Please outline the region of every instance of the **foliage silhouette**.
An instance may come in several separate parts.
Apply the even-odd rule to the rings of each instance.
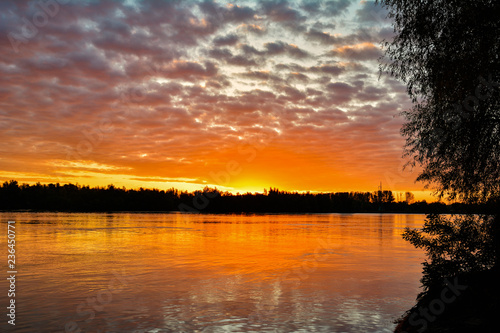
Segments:
[[[428,256],[423,264],[424,270],[422,281],[425,290],[420,296],[424,294],[431,288],[442,288],[446,278],[472,272],[482,271],[493,267],[494,261],[494,249],[490,227],[494,218],[490,215],[456,215],[450,218],[435,214],[430,214],[421,230],[406,228],[402,237],[418,248],[423,248]]]
[[[461,2],[457,1],[416,1],[385,0],[380,1],[387,9],[394,22],[395,38],[390,42],[385,43],[387,61],[381,64],[381,70],[407,83],[407,90],[413,102],[413,108],[403,113],[407,121],[403,126],[402,133],[406,138],[405,154],[411,158],[412,165],[419,164],[424,168],[417,179],[435,188],[437,194],[453,199],[458,198],[467,202],[499,201],[500,193],[500,83],[500,62],[498,58],[500,47],[500,2],[487,0]],[[498,267],[500,260],[500,205],[497,205],[495,222],[490,228],[494,240]]]
[[[385,43],[387,61],[381,64],[381,72],[387,72],[406,83],[408,92],[414,104],[412,108],[403,114],[407,120],[401,131],[406,138],[406,154],[414,162],[423,166],[423,171],[417,179],[432,185],[440,196],[446,195],[453,199],[457,197],[464,200],[485,200],[490,197],[497,197],[500,193],[500,64],[499,57],[500,48],[500,2],[488,0],[468,1],[415,1],[385,0],[381,3],[388,8],[390,17],[394,20],[395,39]]]
[[[484,216],[429,216],[423,231],[406,230],[404,237],[416,246],[424,248],[429,258],[424,264],[424,291],[417,306],[408,313],[406,319],[417,314],[417,309],[429,307],[442,290],[442,278],[454,276],[469,277],[476,274],[489,274],[497,278],[500,267],[500,64],[499,58],[500,42],[500,2],[492,0],[463,1],[453,0],[422,1],[400,0],[381,0],[393,21],[395,36],[393,40],[385,43],[385,57],[381,64],[381,73],[387,72],[406,83],[413,105],[410,110],[403,112],[406,122],[400,131],[406,138],[404,154],[411,159],[410,166],[417,165],[424,167],[417,179],[434,188],[437,195],[451,199],[457,198],[468,203],[491,202],[494,209]],[[482,331],[489,326],[480,324],[472,328],[461,316],[457,315],[437,330],[422,329],[417,331],[450,331],[451,323],[462,331]],[[474,290],[483,290],[477,299],[486,301],[487,295],[475,279]],[[491,323],[492,318],[478,312],[477,320]],[[494,285],[491,290],[497,293],[500,289]],[[405,319],[400,327],[408,324]]]
[[[110,185],[106,187],[92,187],[70,184],[51,184],[19,185],[17,181],[12,180],[0,186],[0,210],[68,211],[179,211],[217,213],[234,213],[247,212],[262,213],[269,212],[314,213],[342,212],[349,213],[358,212],[443,213],[472,211],[477,212],[486,212],[491,209],[491,205],[470,205],[458,204],[446,205],[440,202],[429,203],[422,201],[409,204],[405,202],[395,202],[392,191],[319,193],[304,193],[281,191],[273,187],[265,194],[254,193],[234,194],[207,187],[202,191],[188,192],[174,189],[164,190],[139,188],[139,190],[120,188]]]

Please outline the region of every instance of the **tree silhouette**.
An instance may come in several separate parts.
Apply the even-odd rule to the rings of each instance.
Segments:
[[[182,211],[198,213],[234,213],[251,212],[272,213],[289,212],[293,213],[372,212],[415,213],[448,213],[452,211],[465,212],[468,208],[478,213],[489,209],[487,205],[446,205],[439,203],[416,202],[410,205],[405,201],[395,202],[392,191],[316,193],[304,193],[283,191],[276,188],[271,188],[263,194],[257,193],[234,194],[207,187],[200,191],[188,192],[172,188],[168,190],[148,189],[141,188],[137,190],[116,187],[112,184],[105,187],[92,187],[70,184],[19,184],[16,180],[11,180],[0,185],[0,210],[66,211],[91,212],[136,211]]]
[[[388,73],[406,83],[408,93],[413,103],[411,110],[403,112],[406,122],[400,131],[406,139],[404,154],[411,159],[410,165],[420,164],[424,169],[416,179],[435,189],[437,195],[453,200],[458,199],[468,203],[494,202],[493,214],[476,216],[472,215],[447,217],[436,215],[429,215],[422,231],[406,229],[403,237],[416,246],[426,250],[429,259],[424,263],[423,292],[418,303],[400,324],[398,329],[412,332],[416,331],[412,324],[419,315],[418,310],[430,306],[443,289],[444,277],[459,276],[466,279],[477,274],[482,278],[493,275],[497,279],[500,266],[500,61],[500,3],[495,0],[462,1],[456,0],[381,0],[393,21],[395,36],[393,40],[385,43],[385,56],[380,65],[381,73]],[[487,308],[478,304],[491,303],[490,295],[497,295],[500,291],[496,283],[490,285],[488,290],[481,287],[485,284],[477,281],[471,290],[483,290],[474,306],[481,309],[474,319],[480,323],[475,326],[469,325],[463,316],[457,315],[440,328],[438,322],[422,321],[426,324],[417,331],[477,331],[489,327],[494,318],[487,314]],[[492,313],[498,312],[498,306],[492,306]],[[467,308],[464,301],[462,309]]]
[[[409,204],[413,203],[414,201],[414,195],[410,192],[406,192],[405,195],[405,201]]]
[[[406,138],[406,154],[425,168],[417,179],[433,184],[440,194],[467,200],[482,200],[499,195],[500,191],[500,65],[500,3],[492,0],[466,1],[418,1],[382,0],[382,4],[388,8],[390,17],[394,20],[395,39],[385,44],[387,61],[381,64],[381,70],[403,80],[407,85],[407,90],[414,103],[413,107],[404,114],[407,120],[401,132]]]
[[[411,158],[412,164],[420,164],[424,168],[417,179],[434,188],[440,197],[456,198],[469,202],[498,201],[500,194],[500,86],[500,37],[500,3],[492,0],[466,1],[440,1],[381,0],[394,21],[395,39],[386,43],[386,59],[381,64],[381,72],[387,72],[407,83],[407,90],[413,102],[413,108],[403,113],[407,121],[402,128],[402,134],[406,137],[405,154]],[[492,231],[496,248],[496,268],[500,265],[500,205],[497,205],[496,217]]]

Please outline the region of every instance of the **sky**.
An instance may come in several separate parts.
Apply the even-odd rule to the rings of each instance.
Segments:
[[[323,192],[350,191],[376,191],[379,186],[397,192],[411,191],[419,198],[430,198],[422,183],[415,183],[419,169],[402,169],[406,162],[402,157],[404,140],[399,131],[404,120],[400,113],[411,106],[405,86],[391,77],[379,74],[379,58],[383,55],[382,40],[391,41],[393,31],[385,10],[373,2],[356,0],[194,1],[94,1],[47,0],[43,1],[0,1],[0,181],[15,179],[22,183],[75,183],[94,186],[113,184],[119,187],[194,190],[208,186],[233,192],[262,192],[264,188],[277,187],[281,190]]]

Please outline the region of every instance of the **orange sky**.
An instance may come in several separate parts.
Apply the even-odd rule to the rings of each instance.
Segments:
[[[6,37],[0,41],[0,181],[15,179],[21,182],[69,182],[102,186],[112,183],[116,186],[197,189],[208,185],[235,192],[258,191],[271,187],[301,191],[375,191],[381,181],[384,188],[398,192],[413,191],[418,199],[431,199],[421,184],[414,183],[418,171],[403,171],[402,148],[405,140],[398,134],[403,120],[399,114],[410,106],[404,85],[392,79],[378,74],[378,59],[382,53],[380,41],[392,37],[392,29],[382,10],[369,1],[284,1],[182,1],[178,3],[170,1],[97,1],[90,4],[72,2],[44,10],[35,2],[25,1],[2,3],[0,31]]]

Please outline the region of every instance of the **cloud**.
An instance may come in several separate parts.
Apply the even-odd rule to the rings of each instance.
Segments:
[[[306,18],[297,10],[292,8],[290,3],[285,0],[272,0],[270,1],[264,1],[261,5],[264,13],[272,20],[276,22],[295,22],[304,21]]]
[[[278,76],[268,71],[249,71],[249,72],[237,74],[241,77],[262,81],[281,81],[282,79]]]
[[[333,56],[336,56],[341,58],[357,60],[363,61],[366,60],[377,60],[383,54],[380,48],[371,43],[361,43],[354,45],[349,45],[338,47],[332,50],[329,54]]]
[[[360,92],[356,95],[356,99],[362,101],[366,102],[369,101],[377,101],[381,100],[386,96],[389,94],[388,90],[384,87],[383,86],[379,87],[372,86],[368,86],[363,89],[364,90]]]
[[[301,8],[306,11],[310,13],[318,14],[320,13],[325,14],[329,17],[333,17],[338,16],[345,13],[346,9],[351,5],[352,1],[346,0],[333,0],[329,1],[311,0],[303,0],[301,3]]]
[[[246,44],[242,44],[240,48],[242,52],[242,55],[250,57],[255,56],[259,56],[262,60],[262,64],[271,57],[286,55],[293,58],[298,59],[304,59],[312,56],[306,51],[294,44],[289,44],[285,42],[277,40],[277,41],[264,43],[264,50],[259,50],[255,47],[251,45]]]
[[[304,10],[310,13],[316,13],[320,12],[321,8],[322,1],[318,0],[303,0],[300,7]]]
[[[374,1],[362,1],[362,7],[356,11],[356,15],[359,22],[366,23],[372,23],[383,24],[388,22],[387,16],[388,12],[385,8],[378,4]]]
[[[326,64],[322,64],[322,65],[313,66],[308,68],[308,71],[316,73],[320,73],[325,74],[337,76],[345,71],[345,68],[341,66],[335,65]]]
[[[308,32],[305,35],[308,40],[317,41],[323,44],[329,45],[331,44],[335,44],[339,42],[339,39],[335,37],[329,33],[320,31],[313,28],[310,28]]]
[[[309,53],[301,49],[296,45],[292,44],[289,44],[286,48],[287,52],[291,57],[300,59],[309,57]]]
[[[217,49],[212,49],[208,51],[209,56],[216,59],[227,59],[233,57],[233,55],[231,51],[229,49],[225,48],[215,48]]]
[[[289,63],[285,64],[281,63],[274,66],[276,70],[280,71],[283,70],[287,70],[295,72],[302,72],[307,71],[307,68],[301,65],[300,65],[293,63]]]
[[[254,59],[250,59],[242,55],[237,55],[233,57],[227,59],[227,63],[231,65],[238,66],[247,66],[245,67],[252,66],[258,66],[258,64]]]
[[[350,95],[351,95],[359,91],[359,88],[343,82],[334,82],[336,83],[331,83],[327,85],[327,89],[334,92],[335,94]]]
[[[287,50],[288,44],[280,41],[276,41],[278,42],[270,42],[265,44],[264,46],[266,50],[265,53],[268,55],[276,55],[285,53]]]
[[[333,0],[329,1],[326,1],[324,5],[326,13],[331,16],[337,16],[344,13],[351,4],[354,1],[346,0]]]
[[[241,47],[242,52],[247,55],[264,55],[265,53],[264,51],[260,51],[255,48],[254,46],[247,44],[242,44]]]
[[[167,77],[172,78],[180,78],[188,80],[194,77],[203,77],[203,78],[215,76],[218,70],[215,64],[211,62],[207,62],[203,65],[197,62],[189,61],[174,61],[171,65],[167,67],[164,71]]]
[[[216,37],[213,41],[214,45],[219,47],[222,46],[229,46],[234,45],[239,41],[239,37],[235,34],[231,34],[224,36],[220,36]]]
[[[264,44],[265,50],[265,54],[272,56],[286,53],[290,56],[294,58],[305,58],[309,56],[309,53],[301,49],[296,45],[292,44],[288,44],[284,42],[280,41],[271,42]]]
[[[346,71],[346,67],[336,64],[325,64],[323,63],[316,65],[308,67],[292,63],[287,64],[279,64],[275,65],[275,69],[279,71],[287,70],[291,72],[303,72],[320,74],[324,74],[333,76],[337,76]]]
[[[1,40],[3,50],[0,54],[0,138],[6,158],[0,159],[0,169],[3,175],[18,173],[27,179],[70,180],[95,179],[100,165],[102,175],[119,177],[116,170],[128,170],[125,178],[167,180],[198,180],[213,183],[206,174],[224,170],[226,161],[238,158],[238,145],[266,143],[272,152],[259,151],[260,160],[246,167],[256,174],[279,171],[276,155],[290,161],[297,152],[305,153],[308,158],[297,159],[304,170],[318,170],[318,176],[312,174],[311,189],[330,186],[334,191],[336,184],[318,181],[334,173],[343,176],[343,170],[358,170],[351,165],[364,162],[362,155],[386,152],[383,158],[374,161],[381,169],[388,164],[388,156],[400,156],[399,121],[392,116],[409,105],[404,85],[390,77],[378,81],[376,60],[381,53],[377,45],[382,36],[391,37],[391,28],[360,22],[349,14],[348,1],[280,1],[242,2],[238,5],[217,1],[162,1],[144,0],[131,3],[110,1],[70,2],[31,38],[19,44],[19,52],[15,52],[7,37]],[[23,33],[23,18],[30,18],[39,7],[36,1],[0,2],[0,31],[4,36]],[[369,14],[367,5],[363,3],[357,17]],[[301,174],[289,173],[288,179],[301,180]],[[331,21],[341,16],[346,25]],[[46,161],[69,161],[55,166]],[[357,175],[360,179],[365,173],[359,168]],[[359,149],[354,156],[351,147]]]
[[[286,0],[273,0],[269,1],[265,1],[261,2],[261,9],[264,15],[268,17],[270,21],[279,24],[284,27],[294,32],[303,31],[305,28],[303,24],[306,20],[306,16],[302,14],[299,10],[293,8],[293,3]]]
[[[306,75],[301,73],[295,72],[289,73],[287,80],[293,82],[297,82],[306,83],[310,81],[309,77]]]
[[[307,96],[304,92],[299,90],[299,89],[289,86],[285,85],[286,86],[278,87],[277,89],[285,94],[287,99],[295,103],[299,102],[300,100],[304,100]]]
[[[233,55],[231,51],[227,48],[221,49],[212,49],[208,51],[209,56],[215,60],[221,60],[227,64],[238,66],[257,66],[258,64],[253,58],[243,55]]]
[[[238,28],[244,31],[244,32],[251,33],[258,35],[262,35],[266,33],[266,28],[256,24],[243,24],[238,27]]]
[[[231,4],[227,6],[223,6],[212,0],[205,0],[198,4],[201,11],[206,14],[213,23],[221,24],[230,23],[234,22],[239,23],[245,22],[253,19],[256,12],[255,10],[247,6],[242,6]]]

